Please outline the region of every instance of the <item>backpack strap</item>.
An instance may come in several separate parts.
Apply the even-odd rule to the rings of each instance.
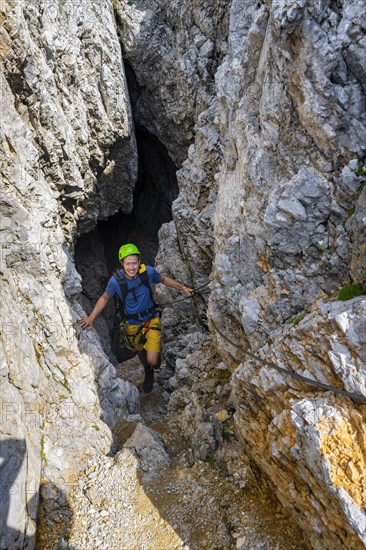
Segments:
[[[141,264],[139,272],[139,276],[142,284],[144,284],[148,289],[149,290],[152,301],[153,301],[152,292],[152,290],[149,282],[148,273],[145,265],[143,264]]]
[[[128,289],[127,284],[125,277],[121,274],[119,268],[113,271],[113,275],[119,285],[123,299],[121,300],[117,293],[114,298],[115,304],[115,308],[119,307],[118,308],[121,319],[125,319],[126,317],[124,306],[125,299],[128,293]]]
[[[125,276],[121,274],[119,269],[116,269],[113,273],[113,275],[119,285],[123,299],[123,301],[124,301],[128,294],[128,288]]]
[[[149,280],[147,270],[145,265],[141,264],[139,272],[140,283],[130,290],[129,291],[125,275],[120,273],[120,268],[114,270],[113,275],[119,285],[123,299],[122,302],[119,297],[119,308],[122,316],[126,316],[126,311],[125,313],[124,306],[125,300],[129,292],[132,292],[135,297],[135,289],[142,284],[148,288],[150,295],[152,301],[155,307],[155,303],[153,299],[152,290]]]
[[[155,302],[152,291],[152,286],[151,286],[149,281],[147,269],[145,265],[146,264],[141,264],[139,272],[140,279],[142,283],[143,284],[148,288],[150,295],[151,300],[153,304],[153,306],[156,311],[158,307],[159,307],[157,303]]]

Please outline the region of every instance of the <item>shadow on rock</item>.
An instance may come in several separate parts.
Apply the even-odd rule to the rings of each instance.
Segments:
[[[2,550],[34,549],[35,544],[35,522],[38,504],[38,492],[35,492],[27,503],[27,498],[31,492],[31,488],[26,486],[25,473],[27,467],[25,458],[27,451],[26,441],[23,439],[4,438],[0,442],[0,548]],[[23,511],[25,506],[27,509],[28,517],[26,521]]]
[[[73,515],[67,495],[73,487],[69,485],[63,489],[51,482],[41,483],[38,512],[37,531],[37,550],[76,550],[68,545],[68,542],[73,524]]]

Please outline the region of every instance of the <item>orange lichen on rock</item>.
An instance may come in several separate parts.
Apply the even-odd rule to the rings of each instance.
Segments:
[[[365,443],[363,433],[348,420],[343,419],[335,424],[333,419],[326,419],[317,424],[317,428],[319,429],[321,450],[327,459],[329,464],[331,481],[336,487],[343,488],[349,495],[357,506],[362,509],[366,508],[365,488],[366,482]]]
[[[262,255],[260,255],[257,261],[257,264],[262,268],[265,273],[267,273],[270,271],[271,267],[266,257]]]

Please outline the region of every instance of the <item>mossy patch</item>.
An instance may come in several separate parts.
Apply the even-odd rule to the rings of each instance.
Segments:
[[[42,435],[40,442],[40,457],[43,462],[46,462],[45,448],[44,443],[44,436]]]
[[[351,284],[343,287],[340,291],[338,295],[338,300],[342,301],[346,301],[351,299],[365,294],[366,293],[364,288],[359,284]]]
[[[300,314],[301,315],[293,316],[292,316],[285,321],[288,324],[292,324],[295,326],[296,326],[304,319],[304,315]]]

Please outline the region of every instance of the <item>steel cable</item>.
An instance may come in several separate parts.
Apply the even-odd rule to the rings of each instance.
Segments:
[[[274,369],[283,374],[285,374],[302,381],[310,385],[314,385],[327,391],[331,391],[350,398],[357,402],[366,404],[366,398],[362,395],[349,392],[345,390],[328,385],[288,370],[262,358],[253,353],[246,350],[241,346],[238,345],[233,342],[221,332],[211,318],[210,321],[213,327],[221,337],[222,337],[231,345],[253,359],[260,362],[270,368]]]

